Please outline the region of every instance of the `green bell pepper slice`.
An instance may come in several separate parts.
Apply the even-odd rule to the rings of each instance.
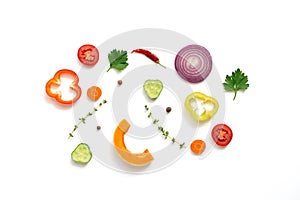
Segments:
[[[214,98],[210,96],[208,96],[200,92],[194,92],[187,96],[185,100],[185,107],[189,113],[190,113],[193,118],[199,121],[204,121],[209,119],[214,115],[215,115],[218,110],[219,106],[218,101]],[[197,101],[200,101],[203,106],[202,105],[203,112],[201,113],[199,113],[200,109],[198,108]],[[204,106],[205,104],[209,104],[210,102],[213,106],[214,107],[210,110],[206,109]]]

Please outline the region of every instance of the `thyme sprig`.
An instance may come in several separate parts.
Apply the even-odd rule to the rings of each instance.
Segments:
[[[185,143],[186,142],[181,143],[176,140],[175,137],[170,136],[170,135],[169,131],[165,130],[163,127],[158,124],[159,120],[153,117],[152,112],[150,111],[148,106],[146,104],[145,107],[144,107],[147,114],[147,117],[151,119],[153,124],[157,126],[158,129],[161,133],[165,140],[166,139],[170,139],[173,145],[174,143],[178,144],[180,149],[185,148],[186,148]]]
[[[88,112],[84,117],[79,118],[79,120],[77,124],[75,125],[74,125],[73,129],[69,134],[69,138],[74,137],[73,133],[78,129],[79,125],[83,123],[84,124],[86,123],[86,119],[91,116],[95,114],[101,106],[107,103],[106,99],[105,101],[104,99],[103,101],[98,104],[98,105],[94,107],[92,111]]]

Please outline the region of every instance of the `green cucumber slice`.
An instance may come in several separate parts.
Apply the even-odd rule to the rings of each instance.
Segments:
[[[73,151],[71,154],[71,156],[72,160],[76,162],[85,164],[89,162],[91,160],[92,156],[92,154],[88,145],[84,143],[80,143]]]
[[[149,98],[153,99],[157,99],[159,96],[163,88],[163,83],[159,80],[147,80],[145,81],[143,86],[144,90]]]

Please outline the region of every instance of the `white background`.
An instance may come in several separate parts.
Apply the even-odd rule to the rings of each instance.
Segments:
[[[66,2],[54,0],[46,2],[29,0],[25,1],[12,1],[0,2],[0,17],[1,99],[0,110],[1,124],[0,199],[7,199],[143,199],[264,199],[300,199],[299,122],[299,99],[298,79],[300,34],[299,25],[299,7],[296,0],[251,1],[231,0],[215,1],[191,0],[179,1],[72,1]],[[77,48],[85,43],[99,44],[117,34],[139,28],[166,28],[183,34],[209,49],[220,74],[223,77],[239,66],[249,77],[250,87],[246,92],[237,94],[237,99],[233,102],[231,93],[226,93],[227,110],[225,122],[234,129],[234,140],[225,150],[212,152],[206,159],[200,160],[188,151],[181,159],[171,166],[158,172],[144,175],[133,175],[116,172],[93,160],[85,167],[78,167],[70,162],[70,152],[80,140],[66,140],[66,134],[73,125],[73,116],[72,109],[63,109],[50,103],[45,95],[44,88],[46,81],[59,69],[68,66],[75,71],[80,71],[76,56]]]

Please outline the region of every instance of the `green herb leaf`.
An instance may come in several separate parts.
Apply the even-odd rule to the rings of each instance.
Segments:
[[[173,144],[174,142],[175,144],[176,140],[173,136],[172,141]]]
[[[179,145],[181,150],[183,148],[185,147],[185,143],[184,142]]]
[[[80,121],[85,124],[86,119],[84,118],[79,118]]]
[[[162,134],[166,137],[164,138],[167,139],[169,135],[169,132],[167,131]]]
[[[160,120],[156,119],[153,121],[153,124],[157,124],[159,121]]]
[[[231,76],[227,75],[224,83],[223,84],[225,90],[228,91],[232,91],[234,92],[234,96],[233,100],[235,100],[237,92],[237,91],[242,90],[246,90],[249,86],[248,81],[248,77],[238,68],[237,70],[233,71]]]
[[[145,105],[145,110],[148,111],[149,109],[147,105]]]
[[[127,51],[122,50],[118,50],[114,49],[108,54],[108,58],[110,63],[110,67],[107,71],[107,72],[112,68],[119,70],[119,71],[125,69],[128,65],[127,61],[128,59],[127,55]]]

